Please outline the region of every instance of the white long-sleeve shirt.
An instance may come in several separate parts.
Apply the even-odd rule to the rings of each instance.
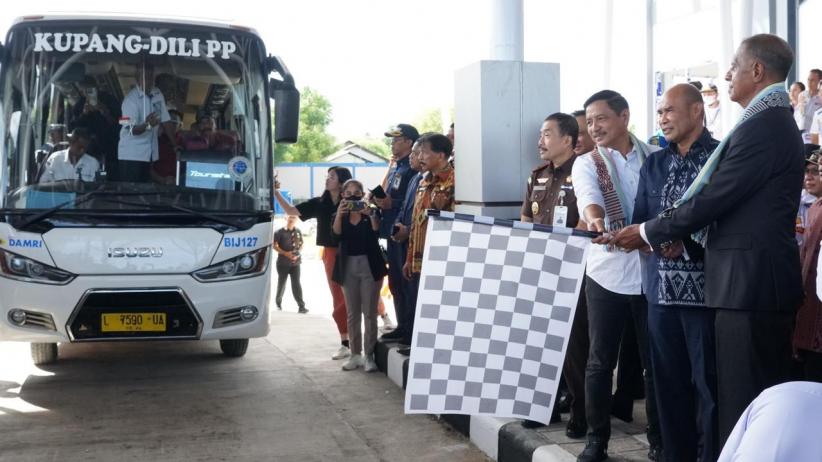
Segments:
[[[628,295],[638,295],[642,293],[641,273],[639,252],[608,251],[605,245],[592,245],[588,254],[586,274],[602,287],[612,292]],[[597,180],[596,168],[590,153],[579,157],[574,163],[572,170],[572,180],[577,200],[577,206],[581,217],[584,217],[584,209],[590,205],[595,204],[605,209],[604,199]],[[633,205],[637,191],[641,166],[639,155],[635,148],[624,158],[618,151],[607,149],[607,153],[616,169],[618,178],[612,178],[612,181],[619,181],[626,199]]]
[[[153,112],[157,114],[161,123],[171,120],[162,93],[155,88],[147,94],[135,86],[123,100],[120,136],[118,148],[118,159],[122,160],[147,162],[156,161],[159,157],[159,145],[158,140],[159,124],[139,135],[133,134],[132,128],[144,123],[149,115]]]

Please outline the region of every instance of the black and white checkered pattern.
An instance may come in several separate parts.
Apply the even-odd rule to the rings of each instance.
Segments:
[[[549,233],[530,225],[443,212],[429,220],[412,345],[405,406],[407,413],[446,413],[525,418],[547,423],[550,417],[585,266],[585,255],[591,238],[574,235],[570,229]]]

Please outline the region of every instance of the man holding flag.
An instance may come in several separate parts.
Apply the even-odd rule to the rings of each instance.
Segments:
[[[784,81],[793,63],[793,51],[785,41],[775,35],[761,34],[743,40],[726,75],[731,99],[745,108],[740,120],[710,156],[694,181],[681,198],[657,217],[639,225],[633,224],[623,229],[610,243],[624,249],[663,248],[689,235],[705,248],[705,305],[717,308],[715,320],[716,354],[720,447],[725,442],[746,406],[763,390],[788,379],[791,360],[791,332],[794,314],[802,298],[799,256],[794,237],[794,227],[802,185],[804,159],[802,138],[793,120]]]
[[[645,375],[646,405],[649,426],[648,438],[651,448],[648,458],[659,461],[661,446],[649,358],[647,327],[647,303],[642,293],[639,253],[625,253],[609,245],[610,236],[631,222],[632,212],[638,185],[640,168],[648,156],[658,149],[640,141],[628,131],[630,116],[628,104],[623,96],[613,90],[603,90],[592,95],[584,104],[588,130],[597,148],[575,160],[572,170],[572,182],[575,188],[578,209],[589,230],[605,233],[594,241],[588,253],[585,283],[585,295],[587,299],[590,345],[585,378],[585,401],[588,430],[586,447],[578,459],[579,462],[599,462],[607,459],[607,448],[611,433],[610,418],[612,399],[613,372],[616,366],[625,323],[634,323],[642,366],[648,371]]]

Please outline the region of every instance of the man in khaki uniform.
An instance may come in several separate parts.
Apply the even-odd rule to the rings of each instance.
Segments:
[[[578,140],[579,128],[575,117],[562,113],[554,113],[545,119],[540,130],[538,146],[541,159],[547,163],[534,170],[528,180],[525,199],[521,212],[521,221],[557,227],[576,227],[580,220],[571,175],[572,167],[576,158],[574,151]],[[572,438],[580,438],[584,436],[587,428],[584,398],[584,378],[588,351],[587,320],[584,297],[580,297],[580,301],[577,308],[562,375],[569,387],[571,414],[565,433]],[[525,427],[538,426],[536,422],[526,421]],[[558,420],[555,403],[555,411],[552,420]]]

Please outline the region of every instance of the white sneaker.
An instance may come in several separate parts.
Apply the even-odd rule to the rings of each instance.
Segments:
[[[339,348],[339,349],[332,357],[333,360],[338,360],[347,358],[351,356],[350,349],[344,345]]]
[[[373,354],[372,354],[365,357],[364,366],[364,371],[367,372],[374,372],[378,370],[378,367],[375,361],[374,356]]]
[[[348,371],[357,369],[363,365],[363,359],[362,355],[358,354],[353,354],[347,362],[342,365],[342,370]]]
[[[387,313],[381,317],[383,322],[383,329],[387,330],[391,330],[395,329],[395,325]]]

